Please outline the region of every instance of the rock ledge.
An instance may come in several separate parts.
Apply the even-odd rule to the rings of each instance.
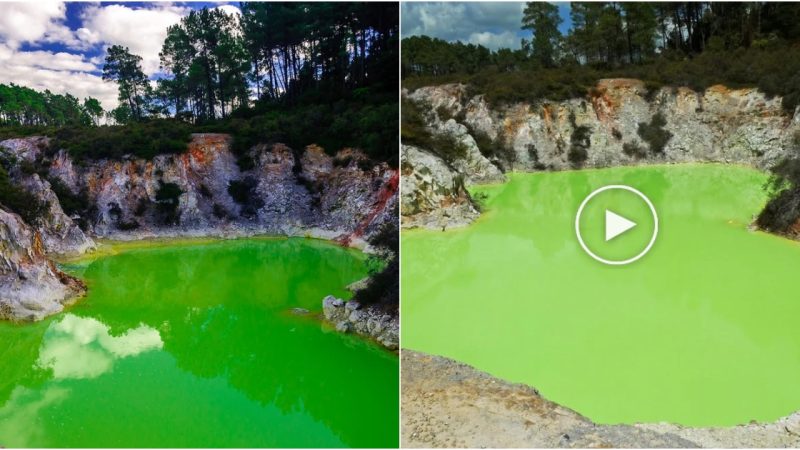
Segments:
[[[397,315],[392,316],[374,306],[363,307],[356,301],[345,302],[330,295],[323,299],[323,311],[325,319],[335,325],[337,331],[345,333],[352,332],[375,340],[388,349],[395,350],[399,348],[399,319]]]

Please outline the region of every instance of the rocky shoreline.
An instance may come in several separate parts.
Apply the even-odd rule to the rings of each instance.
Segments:
[[[454,84],[424,87],[402,95],[417,105],[428,133],[446,137],[463,148],[463,154],[454,160],[445,161],[441,149],[402,145],[401,227],[442,230],[470,225],[480,214],[466,188],[472,185],[503,182],[507,171],[531,172],[638,165],[706,162],[736,164],[766,170],[800,150],[800,107],[791,115],[782,110],[779,97],[769,97],[755,89],[731,89],[715,85],[700,93],[687,88],[663,88],[651,91],[638,79],[601,79],[585,98],[491,106],[481,95],[472,95],[466,85]],[[800,443],[800,412],[768,424],[752,424],[722,428],[697,428],[666,424],[599,425],[569,409],[545,399],[534,388],[501,380],[450,359],[401,349],[402,412],[402,447],[529,447],[619,447],[623,448],[744,447],[797,447]],[[794,226],[800,230],[800,218]]]
[[[310,237],[332,241],[369,252],[368,238],[386,222],[395,220],[399,174],[385,164],[370,163],[362,153],[353,149],[343,149],[332,157],[315,145],[296,152],[281,144],[257,144],[246,153],[254,162],[253,167],[242,169],[231,149],[232,137],[222,134],[194,134],[184,154],[160,155],[152,159],[95,160],[75,163],[65,150],[50,148],[50,140],[43,136],[0,141],[0,155],[12,181],[47,206],[35,223],[27,223],[12,211],[0,210],[0,231],[6,230],[0,253],[0,319],[20,321],[38,320],[61,311],[65,305],[76,301],[85,290],[79,281],[58,271],[51,258],[80,255],[97,247],[95,239],[122,241],[167,238],[238,238],[264,235]],[[65,213],[52,183],[57,183],[72,196],[83,198],[88,209],[71,215]]]
[[[334,325],[336,330],[343,333],[353,333],[374,340],[389,350],[397,350],[399,346],[399,318],[397,314],[389,314],[378,306],[370,305],[364,306],[353,300],[346,302],[333,296],[327,296],[323,301],[323,313],[325,320]]]
[[[602,79],[584,98],[493,106],[481,95],[472,95],[466,85],[454,84],[423,87],[410,92],[404,90],[402,96],[418,105],[427,130],[434,135],[447,136],[463,148],[465,154],[448,163],[433,149],[403,144],[402,155],[401,225],[405,228],[445,229],[469,224],[479,215],[465,188],[475,184],[503,182],[505,171],[555,171],[580,168],[598,168],[628,165],[703,162],[734,163],[765,170],[793,154],[800,143],[800,107],[791,115],[782,110],[780,97],[769,97],[756,89],[730,89],[723,86],[713,86],[701,92],[682,87],[667,87],[652,91],[639,79]]]
[[[800,412],[767,424],[755,423],[731,427],[687,427],[671,424],[598,425],[574,411],[546,399],[534,388],[501,380],[467,365],[446,358],[403,349],[401,353],[401,372],[402,446],[408,448],[451,447],[482,448],[598,448],[779,448],[800,446]]]

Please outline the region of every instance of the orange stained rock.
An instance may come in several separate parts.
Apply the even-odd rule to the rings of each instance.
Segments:
[[[391,198],[397,193],[399,184],[399,173],[394,170],[390,170],[391,175],[388,181],[382,185],[376,199],[367,215],[361,221],[356,228],[351,234],[340,237],[337,241],[344,246],[349,246],[353,239],[362,236],[366,229],[374,220],[386,207]]]

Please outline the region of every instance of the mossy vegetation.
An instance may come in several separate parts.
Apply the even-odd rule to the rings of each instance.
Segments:
[[[456,137],[448,133],[438,133],[431,130],[427,127],[424,112],[427,107],[405,97],[402,102],[401,117],[401,139],[404,144],[414,145],[432,152],[449,164],[466,156],[469,148]]]
[[[649,145],[650,152],[654,155],[663,155],[665,146],[672,137],[672,133],[663,128],[666,124],[666,120],[661,112],[657,112],[651,119],[650,123],[642,122],[638,124],[637,134]]]
[[[40,200],[33,194],[27,191],[21,187],[11,179],[5,165],[0,164],[0,205],[4,206],[21,217],[27,224],[36,225],[40,223],[43,216],[49,207],[47,203]]]
[[[399,232],[396,221],[388,221],[369,239],[370,245],[377,249],[377,254],[372,256],[370,263],[371,268],[369,280],[364,288],[355,292],[353,299],[363,304],[379,304],[388,311],[396,312],[399,304]]]
[[[162,223],[166,225],[176,225],[180,223],[179,198],[184,192],[176,183],[165,183],[161,181],[155,197],[157,210],[161,217]]]
[[[791,234],[796,236],[800,235],[800,132],[796,132],[792,140],[790,154],[771,169],[772,175],[764,187],[770,196],[770,200],[756,219],[756,224],[762,229],[773,232]]]
[[[574,113],[570,113],[569,120],[572,126],[572,132],[570,136],[570,145],[567,156],[573,167],[578,168],[582,167],[588,159],[588,151],[591,145],[590,137],[591,135],[591,131],[589,127],[584,125],[578,125]]]
[[[247,218],[251,218],[256,216],[259,209],[264,205],[263,201],[256,192],[257,182],[255,178],[249,176],[239,180],[230,180],[228,187],[228,193],[233,200],[241,206],[240,216]]]
[[[86,230],[88,225],[88,218],[93,210],[93,206],[85,189],[75,194],[59,177],[49,176],[47,179],[61,206],[65,214],[71,218],[76,219],[78,224],[82,229]]]
[[[465,83],[472,94],[482,94],[493,105],[521,102],[534,103],[543,100],[557,101],[584,97],[602,78],[634,78],[644,81],[651,97],[663,86],[685,86],[700,91],[718,83],[732,88],[756,87],[769,96],[781,95],[783,108],[791,114],[800,103],[800,29],[797,25],[800,9],[797,3],[756,3],[696,2],[655,3],[571,2],[572,27],[565,36],[560,33],[557,26],[562,20],[558,13],[533,14],[521,24],[524,29],[544,30],[530,40],[525,39],[521,49],[502,48],[492,51],[480,45],[449,42],[425,36],[416,36],[403,39],[402,66],[403,86],[412,90],[422,86],[450,83]],[[530,3],[528,7],[552,10],[552,6]]]

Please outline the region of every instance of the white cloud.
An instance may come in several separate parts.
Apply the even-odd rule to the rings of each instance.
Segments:
[[[510,31],[499,33],[495,33],[486,31],[488,32],[476,32],[471,34],[466,40],[467,42],[478,45],[481,45],[490,49],[495,50],[501,48],[514,48],[519,46],[520,40],[516,33]]]
[[[494,50],[501,47],[519,48],[520,44],[519,32],[522,15],[525,3],[521,2],[465,2],[461,3],[439,2],[403,2],[402,7],[402,36],[425,35],[449,41],[459,40],[464,42],[479,43]]]
[[[121,336],[112,336],[107,326],[95,319],[78,317],[68,313],[62,320],[51,325],[46,338],[39,353],[38,367],[52,369],[54,379],[70,379],[95,378],[109,371],[113,366],[115,360],[137,355],[144,352],[163,348],[163,342],[158,331],[145,325],[129,330]]]
[[[212,8],[213,9],[217,9],[221,10],[227,14],[231,15],[241,15],[241,11],[237,6],[230,4],[224,4],[226,5],[222,5]]]
[[[83,26],[76,33],[81,40],[93,45],[121,45],[129,48],[131,52],[143,58],[142,65],[144,72],[149,75],[153,75],[159,71],[159,59],[158,54],[166,36],[168,27],[177,23],[189,12],[189,8],[176,6],[166,3],[157,3],[150,8],[135,8],[124,5],[92,5],[82,13]]]
[[[98,70],[95,61],[88,60],[81,55],[62,52],[57,53],[46,51],[18,51],[6,45],[0,44],[0,83],[13,83],[31,88],[40,91],[49,90],[54,93],[62,94],[69,93],[81,99],[90,96],[97,98],[102,104],[105,109],[112,109],[118,104],[117,97],[117,86],[113,83],[103,81],[101,77],[93,72]]]
[[[28,42],[64,40],[66,42],[73,40],[72,33],[64,23],[66,16],[66,5],[62,2],[40,1],[38,2],[11,2],[3,4],[0,16],[0,40],[10,47],[17,48],[20,44]]]
[[[65,25],[67,9],[63,2],[33,1],[25,3],[0,3],[0,83],[13,83],[41,91],[46,90],[60,94],[69,93],[81,99],[91,96],[97,98],[108,111],[118,105],[116,83],[103,81],[100,75],[107,47],[116,44],[128,47],[131,52],[142,57],[142,68],[149,77],[159,73],[159,54],[169,26],[177,23],[191,11],[190,7],[164,3],[155,3],[144,6],[121,4],[86,4],[80,14],[81,25],[72,31]],[[22,51],[19,46],[26,43],[35,48],[47,43],[60,43],[70,52],[57,52],[44,50]],[[239,8],[230,4],[219,4],[218,8],[230,14],[241,14]]]

